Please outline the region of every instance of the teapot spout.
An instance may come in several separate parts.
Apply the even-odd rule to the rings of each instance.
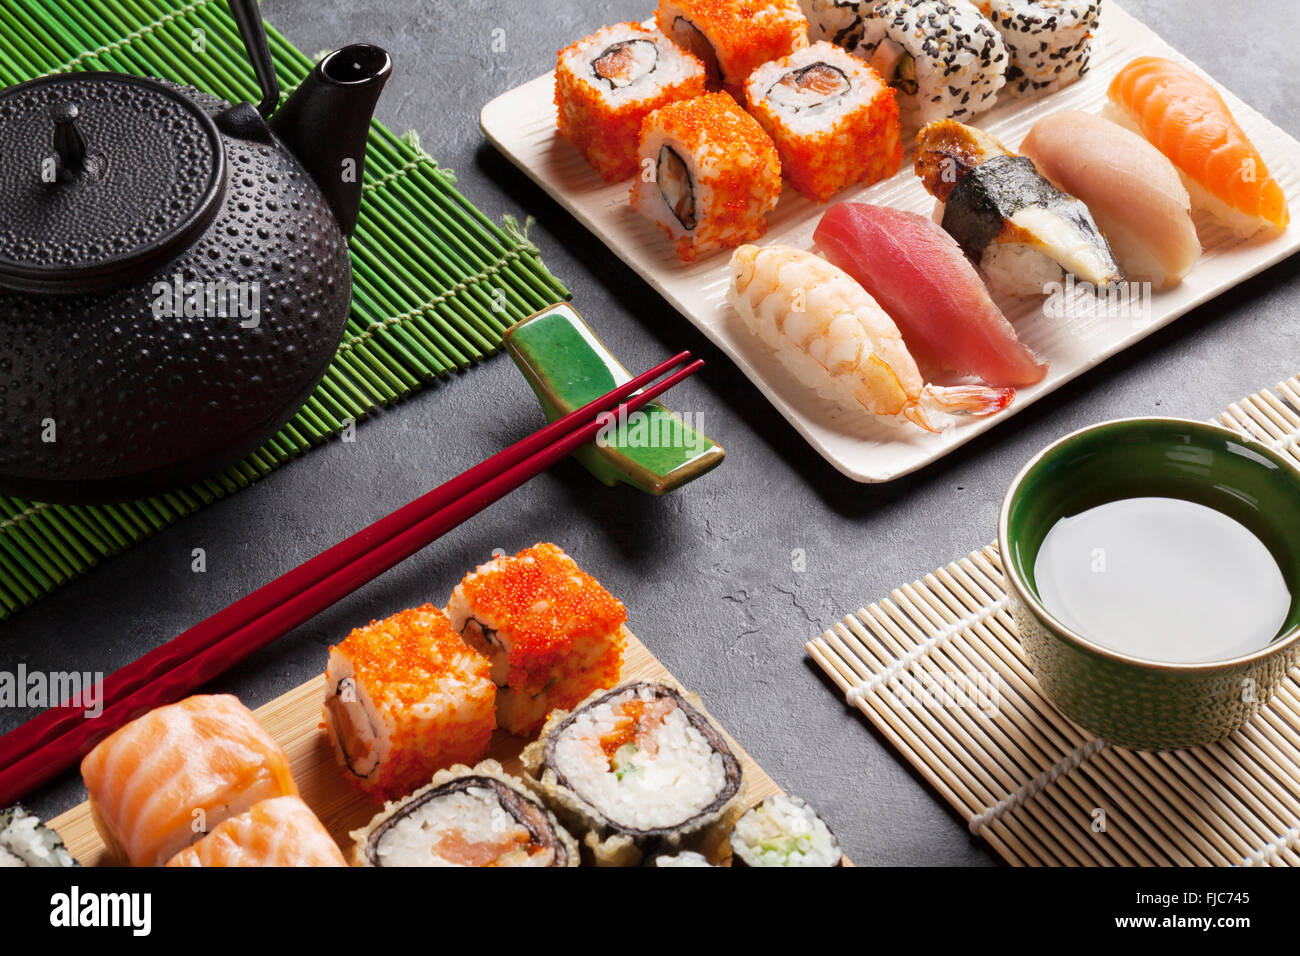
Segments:
[[[367,136],[376,101],[392,72],[392,60],[384,49],[368,44],[354,44],[326,55],[268,122],[272,130],[304,166],[320,188],[345,236],[352,235],[359,209]]]

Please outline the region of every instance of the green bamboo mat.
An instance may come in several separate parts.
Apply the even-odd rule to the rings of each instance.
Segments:
[[[498,350],[506,327],[569,293],[546,269],[536,248],[512,221],[496,226],[453,188],[454,177],[423,152],[413,134],[400,138],[375,122],[369,137],[361,211],[352,244],[353,302],[341,345],[319,388],[295,418],[261,449],[236,466],[184,490],[130,503],[96,507],[66,506],[0,497],[0,620],[29,605],[84,572],[206,504],[233,493],[376,410]],[[228,7],[219,0],[0,0],[0,87],[46,74],[83,70],[103,70],[159,77],[191,85],[235,103],[261,98]],[[312,62],[268,25],[270,45],[282,89],[288,94],[311,69]]]

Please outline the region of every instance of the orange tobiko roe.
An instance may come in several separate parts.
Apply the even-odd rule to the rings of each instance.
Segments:
[[[347,773],[350,783],[376,799],[396,799],[427,783],[435,771],[459,763],[474,765],[486,753],[495,724],[495,687],[490,680],[490,663],[455,631],[442,610],[428,603],[418,608],[405,610],[352,631],[338,646],[330,648],[332,659],[336,651],[350,662],[356,683],[387,718],[389,753],[374,773],[364,779]],[[455,706],[430,709],[416,706],[450,694],[458,699]],[[326,728],[337,751],[341,752],[336,729],[327,719]]]
[[[512,634],[508,657],[509,671],[507,685],[513,688],[540,687],[550,682],[554,672],[563,672],[565,658],[576,638],[616,634],[628,618],[624,606],[555,544],[540,543],[509,558],[500,559],[493,568],[470,575],[461,585],[470,604],[492,619],[498,630]],[[612,641],[612,659],[600,661],[601,681],[616,680],[621,663],[622,641]]]
[[[744,81],[754,69],[763,63],[783,57],[808,45],[808,23],[797,0],[661,0],[656,11],[656,23],[665,35],[674,38],[674,22],[680,16],[691,22],[712,48],[722,75],[722,82],[734,93],[739,93]]]

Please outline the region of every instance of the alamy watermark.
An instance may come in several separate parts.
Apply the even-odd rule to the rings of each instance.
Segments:
[[[606,411],[598,419],[602,424],[596,436],[596,444],[602,448],[614,445],[625,448],[679,448],[692,453],[704,452],[709,446],[709,440],[702,434],[703,413],[658,414],[653,415],[639,409],[631,412],[623,410],[618,414]]]
[[[260,283],[256,281],[235,281],[220,279],[202,281],[194,280],[187,281],[177,272],[170,282],[160,281],[154,283],[151,290],[153,297],[152,310],[156,318],[202,317],[207,318],[238,318],[241,327],[251,329],[260,325]]]
[[[98,718],[103,712],[102,684],[104,677],[102,672],[29,671],[25,664],[19,663],[15,671],[0,671],[0,707],[29,708],[45,709],[56,706],[65,706],[82,709],[86,718]]]
[[[996,717],[1000,709],[1000,676],[993,671],[935,674],[915,664],[909,670],[899,673],[889,680],[882,689],[893,702],[904,709],[921,708],[973,710],[988,718]]]
[[[1064,282],[1049,282],[1044,285],[1043,292],[1047,297],[1042,304],[1043,314],[1049,318],[1062,319],[1084,316],[1104,315],[1110,318],[1128,320],[1135,325],[1147,325],[1152,319],[1152,284],[1148,282],[1117,281],[1099,288],[1091,282],[1076,280],[1073,274],[1066,274]]]

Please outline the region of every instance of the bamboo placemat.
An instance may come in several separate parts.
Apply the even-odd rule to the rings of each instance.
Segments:
[[[1300,668],[1294,668],[1274,698],[1245,728],[1212,745],[1179,751],[1147,753],[1110,746],[1067,719],[1041,695],[1021,651],[1007,603],[998,548],[993,543],[857,612],[805,646],[809,654],[854,705],[1002,858],[1012,865],[1300,865]],[[1232,405],[1216,420],[1300,463],[1300,378],[1295,377]]]
[[[206,504],[237,491],[377,410],[499,349],[504,329],[569,293],[546,269],[535,246],[511,219],[497,226],[454,189],[454,176],[421,150],[413,133],[401,138],[374,122],[368,141],[361,212],[351,244],[354,299],[340,348],[317,391],[288,426],[244,462],[189,488],[146,500],[105,507],[69,507],[0,496],[0,620],[30,604],[93,567]],[[47,74],[83,70],[102,70],[160,77],[193,86],[233,102],[258,100],[261,96],[224,0],[0,0],[0,87]],[[268,25],[270,47],[285,97],[310,70],[313,63]]]

